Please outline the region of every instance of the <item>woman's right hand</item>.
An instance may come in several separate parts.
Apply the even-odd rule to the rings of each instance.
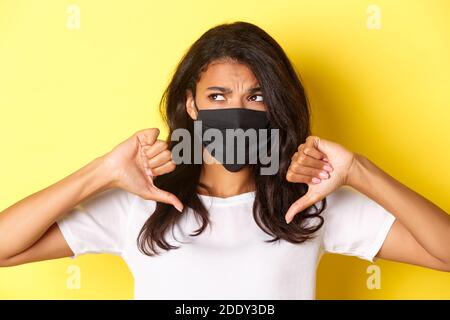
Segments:
[[[158,128],[151,128],[138,131],[126,140],[119,144],[108,153],[102,157],[106,171],[110,176],[110,186],[121,188],[138,195],[146,199],[172,204],[177,210],[182,211],[183,205],[179,199],[171,193],[160,189],[153,184],[153,177],[171,172],[175,169],[176,165],[172,159],[172,155],[165,141],[156,139],[160,132]]]

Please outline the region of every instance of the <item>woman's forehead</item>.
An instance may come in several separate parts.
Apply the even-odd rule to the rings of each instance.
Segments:
[[[227,87],[233,90],[248,89],[246,88],[255,87],[259,85],[258,81],[252,70],[246,65],[235,61],[228,60],[224,61],[215,61],[208,65],[207,69],[203,72],[197,85],[198,89],[206,90],[208,87],[215,86]]]

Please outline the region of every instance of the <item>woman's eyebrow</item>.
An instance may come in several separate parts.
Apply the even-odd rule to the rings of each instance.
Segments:
[[[252,94],[257,92],[261,92],[261,87],[259,86],[251,88],[248,90],[248,93]]]
[[[233,91],[229,88],[216,86],[211,86],[213,87],[208,87],[207,90],[218,91],[222,92],[223,93],[228,94],[232,92]]]
[[[232,93],[232,91],[230,88],[215,86],[211,86],[213,87],[208,87],[207,90],[219,91],[226,94]],[[247,90],[247,92],[251,94],[256,92],[260,92],[261,91],[261,87],[259,86],[255,87],[254,87]]]

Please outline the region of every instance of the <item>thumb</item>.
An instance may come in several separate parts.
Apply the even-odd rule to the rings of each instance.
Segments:
[[[181,201],[173,194],[167,191],[161,189],[153,185],[151,188],[151,196],[152,200],[169,204],[173,205],[178,211],[182,212],[184,207]]]
[[[286,223],[290,223],[295,216],[296,215],[312,205],[317,202],[315,198],[313,197],[309,191],[307,193],[292,204],[288,210],[285,216]]]

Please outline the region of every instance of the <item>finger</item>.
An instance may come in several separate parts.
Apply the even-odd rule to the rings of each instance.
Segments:
[[[318,200],[314,198],[308,193],[307,193],[291,205],[287,212],[285,216],[286,223],[290,223],[292,220],[296,215],[304,210],[317,202]]]
[[[316,177],[322,179],[328,179],[330,176],[328,172],[323,170],[309,167],[305,166],[302,165],[297,162],[291,164],[288,170],[289,172],[289,170],[296,174],[299,174],[312,177]]]
[[[154,184],[153,183],[152,179],[154,175],[151,169],[148,165],[148,161],[144,154],[142,150],[144,147],[143,148],[141,144],[139,144],[138,149],[139,149],[138,154],[139,152],[138,158],[139,156],[139,163],[142,167],[144,171],[146,176],[147,176],[150,183],[150,184]]]
[[[172,160],[172,153],[168,150],[164,150],[164,151],[160,153],[154,157],[148,160],[147,158],[147,161],[148,167],[152,169],[160,166]]]
[[[299,163],[304,166],[319,169],[323,169],[330,172],[333,171],[332,165],[322,160],[319,160],[305,154],[301,154],[295,158],[292,163]]]
[[[173,171],[176,167],[176,166],[175,162],[171,161],[170,161],[168,162],[167,162],[161,166],[155,168],[151,170],[155,176],[160,175],[162,175]]]
[[[159,187],[153,186],[152,189],[152,198],[156,201],[173,205],[178,211],[182,212],[184,207],[180,200],[174,195],[171,193],[167,191],[157,188]]]
[[[156,140],[160,132],[158,128],[152,128],[148,129],[145,129],[137,132],[136,134],[138,138],[138,139],[142,146],[148,145],[152,145]]]
[[[304,154],[312,157],[316,159],[321,159],[326,158],[326,155],[322,152],[316,149],[313,144],[309,142],[301,148],[299,146],[299,151]]]
[[[149,146],[149,145],[143,147],[142,150],[145,156],[149,159],[153,158],[154,157],[160,153],[168,148],[168,146],[167,142],[158,139],[158,140],[155,141],[153,145]]]
[[[297,183],[317,184],[321,182],[321,179],[316,177],[300,174],[295,173],[291,171],[288,171],[286,175],[286,180],[290,182]]]
[[[144,161],[144,169],[146,176],[147,176],[150,183],[151,184],[153,185],[153,178],[155,175],[152,169],[148,167],[148,164],[147,166],[146,161]]]

